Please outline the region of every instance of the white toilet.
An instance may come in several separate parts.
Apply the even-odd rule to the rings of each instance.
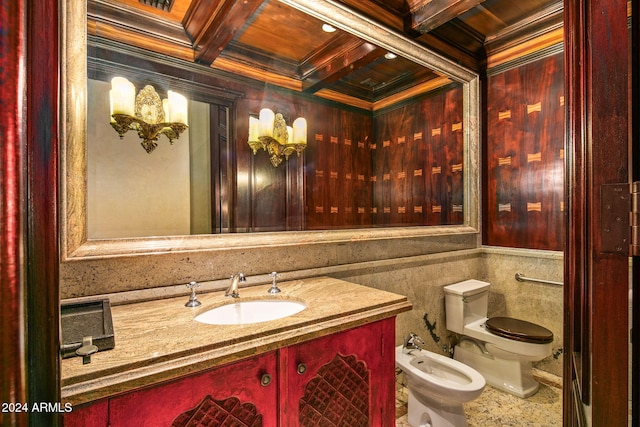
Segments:
[[[463,403],[476,399],[482,392],[486,383],[484,377],[472,368],[450,358],[424,350],[416,349],[407,353],[404,346],[397,346],[396,351],[396,366],[404,372],[407,380],[408,394],[408,422],[413,427],[463,427],[467,425],[464,413]]]
[[[481,373],[489,384],[497,388],[523,398],[533,395],[538,390],[539,384],[532,376],[532,362],[540,361],[552,354],[553,333],[544,327],[526,321],[504,317],[487,318],[489,283],[476,280],[469,280],[443,287],[445,294],[446,328],[463,336],[454,351],[454,358],[459,361],[474,368]]]

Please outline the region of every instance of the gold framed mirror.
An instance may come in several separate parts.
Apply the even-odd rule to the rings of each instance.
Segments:
[[[133,272],[143,269],[142,264],[162,261],[164,267],[146,278],[133,288],[146,288],[225,276],[226,272],[215,271],[211,261],[198,264],[192,260],[223,254],[229,255],[257,251],[268,247],[275,256],[280,252],[290,251],[292,247],[307,260],[303,262],[293,260],[286,266],[290,270],[313,267],[314,248],[328,245],[333,248],[351,242],[365,244],[383,241],[404,247],[404,243],[418,240],[423,244],[431,239],[441,241],[444,236],[463,236],[464,246],[474,245],[479,228],[479,76],[472,72],[430,51],[401,35],[387,29],[363,16],[329,0],[281,0],[282,3],[313,16],[389,51],[432,69],[461,84],[463,93],[464,165],[464,221],[463,225],[441,226],[272,232],[237,234],[105,239],[91,239],[87,237],[87,155],[86,144],[87,62],[86,3],[71,7],[62,4],[63,12],[62,94],[61,177],[61,231],[62,289],[63,297],[68,297],[130,289],[124,286],[120,289],[100,284],[113,279],[110,264],[115,258],[128,261]],[[193,254],[189,271],[175,273],[175,263],[184,262],[185,254]],[[248,270],[261,271],[260,262],[253,257],[242,260]],[[348,255],[342,262],[372,259]],[[215,263],[226,263],[224,256]]]

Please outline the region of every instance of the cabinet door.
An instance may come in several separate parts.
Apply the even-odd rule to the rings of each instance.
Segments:
[[[281,403],[281,426],[291,427],[323,425],[354,426],[395,426],[395,358],[394,354],[395,338],[395,319],[391,318],[325,337],[303,343],[280,350],[280,380],[283,399]]]
[[[109,403],[109,419],[111,427],[130,426],[141,427],[207,425],[212,427],[232,425],[257,427],[262,426],[277,426],[277,393],[276,352],[266,354],[153,387],[139,390],[111,399]],[[269,375],[273,379],[269,382],[265,375]]]
[[[108,400],[103,400],[83,406],[75,406],[71,412],[64,414],[63,418],[64,422],[63,423],[64,427],[85,427],[89,426],[96,427],[108,427]]]

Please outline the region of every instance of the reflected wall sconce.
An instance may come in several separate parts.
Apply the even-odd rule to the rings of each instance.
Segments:
[[[168,98],[161,100],[154,88],[150,85],[145,86],[136,96],[135,86],[124,77],[116,77],[111,80],[112,86],[110,93],[110,109],[111,119],[110,123],[122,139],[127,131],[134,130],[142,140],[141,145],[150,154],[157,146],[157,141],[160,135],[165,135],[171,144],[186,130],[188,121],[187,112],[187,101],[184,96],[172,91],[168,91]]]
[[[271,110],[265,108],[260,111],[259,118],[253,117],[249,117],[249,133],[248,144],[252,149],[255,156],[260,148],[268,152],[272,166],[277,167],[294,152],[300,155],[306,147],[307,143],[307,124],[305,119],[301,117],[296,119],[291,126],[287,126],[285,119],[281,113],[275,113]]]

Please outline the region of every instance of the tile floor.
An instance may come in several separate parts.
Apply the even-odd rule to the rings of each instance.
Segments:
[[[522,399],[491,387],[487,386],[479,398],[465,405],[465,413],[469,427],[484,427],[488,426],[503,427],[554,427],[562,425],[562,398],[561,379],[557,377],[538,371],[536,377],[542,383],[537,393],[526,399]],[[396,410],[396,427],[410,427],[407,420],[407,391],[403,384],[404,380],[401,373],[397,379]]]

